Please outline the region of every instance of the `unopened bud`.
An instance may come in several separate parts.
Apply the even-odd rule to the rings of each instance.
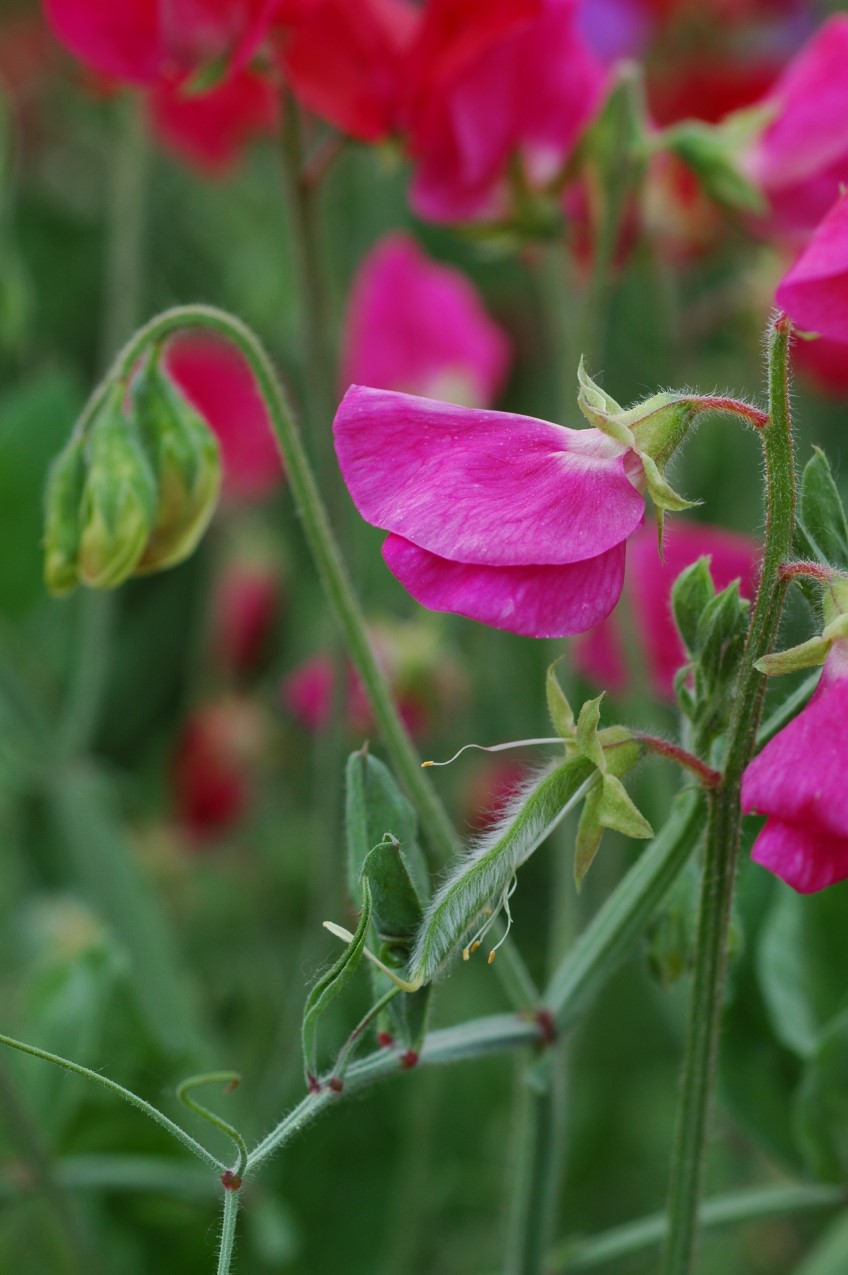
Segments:
[[[82,439],[74,436],[51,466],[45,495],[44,576],[46,586],[53,595],[60,596],[73,592],[78,583],[77,563],[81,536],[80,514],[86,471]]]
[[[142,370],[134,387],[134,408],[139,430],[152,464],[157,491],[153,529],[137,570],[141,573],[154,572],[175,565],[190,555],[201,538],[216,508],[221,482],[221,462],[217,439],[201,415],[194,409],[162,370],[155,355]]]
[[[83,493],[81,510],[82,530],[79,555],[79,580],[92,588],[115,588],[134,573],[145,550],[153,524],[156,500],[156,491],[152,472],[131,417],[124,412],[121,400],[122,389],[117,387],[94,423],[88,447],[88,474]]]

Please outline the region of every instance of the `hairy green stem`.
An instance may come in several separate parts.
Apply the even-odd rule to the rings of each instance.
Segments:
[[[111,374],[94,392],[76,428],[84,432],[115,378],[127,378],[145,348],[189,327],[211,331],[233,342],[250,366],[266,406],[286,469],[288,479],[319,575],[364,687],[395,769],[417,807],[427,836],[445,858],[457,849],[457,837],[442,804],[422,772],[420,760],[392,700],[387,681],[372,648],[362,610],[353,589],[312,472],[294,417],[268,356],[257,337],[237,318],[212,307],[194,305],[174,308],[153,319],[135,334],[116,360]]]
[[[561,1109],[564,1101],[564,1078],[556,1050],[544,1059],[532,1058],[522,1065],[518,1080],[519,1088],[517,1142],[517,1155],[510,1167],[510,1203],[503,1275],[542,1275],[550,1241],[560,1160]]]
[[[219,1172],[226,1167],[204,1147],[182,1128],[151,1104],[123,1086],[99,1073],[67,1059],[5,1035],[0,1034],[0,1044],[51,1063],[69,1072],[80,1076],[101,1086],[138,1109],[163,1128],[179,1141],[194,1155]]]
[[[428,1034],[422,1048],[419,1064],[424,1066],[476,1059],[491,1053],[532,1045],[550,1045],[556,1024],[561,1030],[573,1025],[613,973],[629,947],[648,921],[690,856],[702,833],[704,821],[704,798],[699,789],[678,796],[669,821],[587,926],[553,977],[543,997],[547,1010],[489,1016]],[[322,1111],[340,1098],[326,1087],[320,1093],[307,1095],[249,1155],[245,1172],[253,1171]],[[398,1050],[382,1049],[351,1065],[345,1077],[344,1096],[401,1073]]]
[[[236,1235],[239,1198],[238,1190],[225,1189],[224,1194],[217,1275],[229,1275],[231,1267]]]
[[[844,1207],[846,1200],[845,1189],[839,1185],[798,1185],[763,1187],[715,1197],[702,1203],[699,1214],[699,1225],[706,1230],[782,1218],[788,1215]],[[658,1247],[667,1234],[668,1220],[664,1214],[656,1214],[615,1228],[587,1239],[567,1241],[557,1246],[549,1258],[547,1269],[552,1275],[562,1272],[585,1272],[604,1269],[612,1262],[651,1251]]]
[[[741,831],[741,787],[743,773],[754,752],[765,692],[765,678],[753,665],[771,650],[777,631],[786,585],[780,574],[780,566],[791,553],[794,528],[795,478],[788,393],[790,326],[784,315],[774,320],[769,335],[769,419],[761,431],[766,467],[766,532],[762,572],[740,669],[728,733],[723,783],[711,793],[709,819],[690,1010],[668,1199],[668,1237],[661,1269],[664,1275],[687,1275],[693,1268],[706,1147],[717,1068],[718,1047],[727,958],[727,942]]]

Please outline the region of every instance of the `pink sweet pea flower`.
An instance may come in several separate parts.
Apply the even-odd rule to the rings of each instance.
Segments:
[[[774,226],[778,231],[804,235],[810,232],[837,197],[841,184],[848,180],[848,73],[848,15],[837,15],[826,21],[788,66],[762,103],[773,110],[775,116],[745,161],[750,177],[764,191],[772,207]]]
[[[816,231],[810,244],[784,278],[777,290],[777,301],[799,329],[820,333],[825,338],[848,345],[848,197],[841,196]]]
[[[509,212],[509,168],[518,159],[530,186],[544,186],[555,178],[574,149],[577,140],[598,109],[603,93],[606,72],[577,29],[575,0],[544,0],[534,6],[501,5],[494,8],[539,12],[537,16],[518,21],[508,13],[500,30],[484,23],[478,38],[457,19],[458,39],[444,38],[437,61],[439,74],[424,78],[424,88],[416,94],[411,108],[410,147],[416,169],[411,192],[412,205],[419,215],[437,222],[501,217]],[[434,3],[434,12],[447,6]]]
[[[491,626],[534,637],[557,637],[584,631],[603,619],[616,604],[623,584],[626,541],[643,519],[644,500],[635,483],[642,478],[642,465],[633,451],[592,428],[575,430],[525,416],[464,408],[403,394],[354,386],[345,394],[334,423],[336,446],[342,472],[357,509],[365,520],[390,532],[382,551],[391,571],[417,600],[432,610],[458,613]]]
[[[625,587],[631,615],[624,620],[614,614],[575,642],[573,653],[575,666],[584,676],[612,691],[623,692],[630,682],[621,625],[632,621],[654,693],[663,698],[674,700],[674,676],[686,661],[686,653],[674,623],[670,603],[671,588],[679,573],[703,556],[711,557],[710,570],[717,591],[739,578],[742,597],[753,598],[758,568],[759,547],[753,539],[710,526],[691,524],[676,519],[666,527],[663,560],[658,559],[655,528],[642,527],[632,539]]]
[[[150,93],[148,105],[154,130],[159,140],[172,150],[212,176],[225,174],[238,159],[247,143],[254,137],[271,134],[277,129],[280,117],[280,100],[278,91],[265,77],[248,68],[229,76],[222,84],[206,93],[198,95],[185,95],[177,88],[163,86]]]
[[[263,40],[278,0],[44,0],[45,13],[59,40],[90,69],[118,81],[144,85],[172,83],[209,64],[224,60],[233,70],[243,67]]]
[[[384,238],[364,261],[355,280],[346,320],[343,371],[343,386],[355,383],[459,402],[469,406],[489,406],[502,386],[510,360],[509,342],[500,328],[489,318],[473,285],[458,270],[432,262],[409,235],[397,233]]]
[[[406,88],[406,55],[420,21],[419,9],[408,0],[318,0],[301,1],[296,12],[283,10],[278,30],[279,58],[287,82],[303,105],[345,132],[364,141],[379,141],[396,128]]]
[[[166,357],[168,371],[198,411],[204,416],[220,442],[223,465],[223,494],[225,498],[246,501],[259,500],[271,494],[283,477],[279,455],[270,422],[250,370],[240,355],[230,343],[206,334],[192,334],[176,338],[168,346]]]
[[[806,708],[767,744],[744,772],[742,790],[743,812],[767,815],[766,822],[755,843],[751,858],[774,873],[800,893],[813,893],[848,877],[848,803],[846,799],[845,760],[848,747],[848,639],[834,640],[815,693]]]

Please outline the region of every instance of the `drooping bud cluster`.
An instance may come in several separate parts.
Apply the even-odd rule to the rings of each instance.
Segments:
[[[175,565],[193,552],[216,507],[221,478],[218,442],[206,423],[163,372],[157,350],[148,355],[129,388],[120,380],[113,385],[87,427],[76,431],[50,471],[45,500],[45,582],[54,595],[68,594],[80,583],[92,588],[112,589],[134,574],[146,574]]]

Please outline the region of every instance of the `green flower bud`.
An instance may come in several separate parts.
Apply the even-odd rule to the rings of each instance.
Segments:
[[[149,573],[175,565],[190,555],[201,538],[217,506],[221,480],[221,462],[217,439],[202,416],[196,412],[159,366],[158,357],[154,356],[140,373],[133,390],[136,421],[153,468],[157,492],[153,530],[137,570],[141,573]]]
[[[80,512],[86,473],[82,439],[73,436],[50,468],[45,495],[44,576],[46,586],[50,593],[60,596],[73,592],[78,583],[77,564],[81,533]]]
[[[124,412],[121,400],[123,387],[116,387],[93,425],[87,448],[88,472],[82,499],[82,531],[79,556],[79,579],[92,588],[114,588],[134,573],[144,552],[152,529],[156,503],[156,490],[152,472],[132,418]]]

